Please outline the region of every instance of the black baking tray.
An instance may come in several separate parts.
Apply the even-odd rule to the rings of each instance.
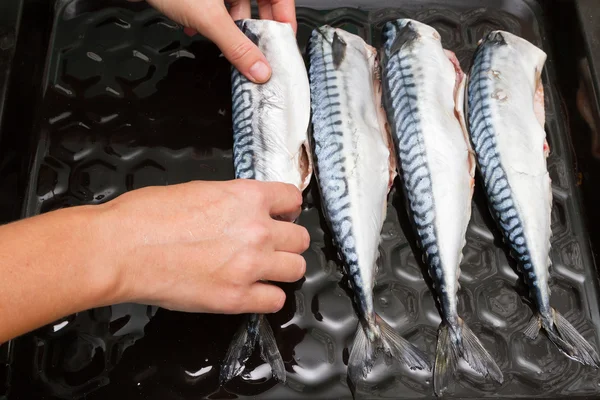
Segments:
[[[150,185],[166,185],[195,180],[233,179],[230,81],[229,65],[214,45],[198,36],[190,38],[176,25],[142,3],[92,0],[24,0],[22,26],[36,26],[36,33],[19,33],[11,80],[0,84],[8,88],[0,141],[0,217],[1,223],[65,207],[106,202],[126,191]],[[346,379],[346,363],[357,321],[341,270],[319,207],[319,194],[314,182],[307,191],[300,223],[308,228],[313,242],[306,252],[307,276],[295,284],[283,285],[289,297],[282,311],[269,317],[288,372],[287,384],[276,383],[258,356],[249,360],[249,373],[219,388],[218,369],[240,320],[240,316],[177,313],[137,304],[122,304],[81,312],[18,338],[0,349],[0,394],[9,399],[95,399],[304,398],[352,398]],[[597,247],[593,206],[594,157],[589,155],[590,128],[577,115],[579,101],[572,80],[581,63],[591,64],[575,48],[580,32],[575,5],[556,2],[541,4],[528,0],[488,1],[298,0],[299,43],[303,52],[312,27],[327,23],[360,35],[378,47],[384,20],[408,16],[430,24],[440,31],[445,46],[456,53],[466,71],[478,40],[491,29],[504,29],[523,36],[549,53],[544,75],[547,131],[551,148],[548,162],[553,185],[551,303],[598,349],[600,328],[598,277],[594,256]],[[460,368],[447,393],[447,398],[600,397],[599,372],[567,359],[542,334],[533,342],[521,335],[531,314],[526,290],[508,259],[478,185],[462,268],[459,311],[504,371],[505,383],[497,386]],[[403,335],[433,357],[439,316],[431,293],[424,279],[400,191],[393,190],[382,234],[380,268],[375,289],[375,309]],[[430,376],[399,368],[387,371],[377,364],[370,379],[358,388],[357,396],[369,398],[433,398]],[[589,73],[587,101],[594,112],[594,75]],[[550,34],[555,25],[562,24],[560,34]],[[581,128],[574,139],[573,127]]]

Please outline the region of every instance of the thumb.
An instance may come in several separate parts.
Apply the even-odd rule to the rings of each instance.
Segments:
[[[223,54],[232,64],[237,69],[250,80],[256,83],[263,83],[269,80],[271,73],[271,69],[264,55],[259,49],[238,27],[231,18],[224,5],[215,9],[207,23],[199,23],[197,29],[205,36],[212,41],[219,47]]]

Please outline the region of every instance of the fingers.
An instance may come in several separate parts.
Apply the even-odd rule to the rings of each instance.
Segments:
[[[277,282],[283,282],[292,283],[297,281],[303,277],[306,271],[306,261],[302,255],[278,251],[274,253],[261,269],[261,276],[256,279],[259,280],[267,280]]]
[[[291,24],[294,32],[297,32],[297,23],[295,9],[295,5],[294,0],[271,0],[267,1],[264,1],[269,3],[271,7],[272,19],[281,22],[286,22]],[[259,0],[259,5],[261,1]]]
[[[291,220],[290,216],[296,215],[296,219],[299,214],[300,208],[302,204],[302,193],[295,185],[277,182],[261,182],[264,186],[264,193],[268,210],[271,216],[283,216],[285,217],[280,219]]]
[[[271,70],[265,57],[255,44],[239,29],[232,19],[223,3],[221,6],[212,11],[209,16],[197,17],[202,19],[194,28],[201,32],[218,46],[224,55],[232,64],[237,69],[250,80],[256,83],[264,83],[271,77]],[[238,8],[238,12],[244,11]]]
[[[229,13],[234,21],[244,19],[251,18],[251,5],[250,0],[227,0],[227,3],[230,4],[230,8]]]
[[[286,297],[284,291],[280,288],[271,284],[258,282],[251,286],[249,291],[248,300],[242,307],[241,313],[255,312],[253,313],[273,313],[279,311],[284,305]]]
[[[304,252],[310,245],[310,237],[306,228],[302,226],[289,222],[277,221],[273,221],[271,231],[271,235],[276,251],[281,251],[300,254]]]
[[[273,20],[273,15],[272,11],[271,0],[259,0],[257,1],[258,5],[259,16],[261,20],[262,19]]]

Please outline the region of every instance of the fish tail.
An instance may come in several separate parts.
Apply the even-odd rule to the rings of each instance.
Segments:
[[[524,332],[525,336],[531,339],[536,339],[540,329],[543,327],[547,334],[549,339],[555,344],[560,351],[568,357],[583,364],[597,368],[600,366],[600,359],[597,352],[585,338],[575,329],[571,323],[567,320],[555,309],[551,308],[551,317],[545,319],[538,314],[533,316]]]
[[[381,334],[373,340],[369,340],[364,328],[360,327],[357,331],[349,358],[348,367],[351,381],[356,382],[361,378],[365,378],[372,368],[375,360],[382,351],[386,357],[386,361],[397,359],[406,364],[410,369],[431,370],[431,366],[426,354],[401,336],[386,322],[379,316],[375,314],[375,322]]]
[[[223,384],[239,374],[244,370],[246,362],[252,354],[258,341],[260,349],[260,357],[271,366],[273,376],[279,381],[285,382],[286,378],[284,363],[276,343],[273,332],[267,319],[262,315],[252,314],[248,319],[246,323],[241,325],[234,337],[230,345],[222,365],[220,373],[220,380]]]
[[[368,339],[364,328],[359,324],[358,328],[356,332],[353,345],[349,356],[348,365],[348,375],[352,383],[358,382],[361,378],[365,378],[372,369],[377,353],[376,347],[372,341]]]
[[[379,327],[381,332],[381,341],[385,355],[394,359],[399,359],[411,369],[427,370],[430,371],[431,367],[430,363],[426,354],[401,336],[385,321],[380,316],[375,314],[376,323]]]
[[[488,376],[499,383],[503,383],[503,375],[500,369],[492,357],[485,349],[480,341],[469,327],[460,319],[457,328],[450,327],[446,321],[442,322],[439,327],[434,370],[434,390],[437,396],[441,396],[448,386],[449,377],[455,370],[458,358],[461,357],[477,372],[484,376]]]

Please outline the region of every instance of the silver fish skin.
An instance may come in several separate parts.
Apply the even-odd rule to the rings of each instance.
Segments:
[[[312,157],[308,135],[310,120],[310,90],[307,71],[291,25],[270,20],[258,20],[246,19],[235,22],[238,26],[264,54],[273,70],[270,80],[263,84],[256,84],[250,81],[236,69],[232,68],[233,161],[236,179],[251,179],[281,182],[295,185],[302,191],[308,186],[312,175]],[[246,323],[241,326],[231,343],[223,363],[220,374],[220,382],[225,382],[240,374],[245,369],[245,363],[254,351],[257,341],[260,347],[262,359],[270,364],[274,376],[282,383],[286,380],[285,368],[271,328],[264,315],[249,314]]]
[[[368,374],[377,356],[381,353],[402,360],[412,368],[430,369],[426,356],[392,329],[374,310],[373,297],[374,276],[382,226],[386,213],[387,197],[395,176],[395,159],[382,105],[377,52],[361,38],[348,32],[325,25],[314,30],[309,42],[310,66],[309,71],[311,90],[315,173],[321,195],[324,213],[353,292],[360,322],[349,357],[348,374],[353,384]]]
[[[467,117],[470,135],[484,183],[490,209],[529,288],[537,309],[524,333],[528,337],[535,338],[542,327],[547,333],[549,338],[566,356],[583,364],[598,367],[600,360],[596,351],[563,316],[550,306],[549,280],[552,194],[550,177],[547,168],[549,149],[544,128],[545,121],[544,96],[541,76],[547,56],[545,52],[526,40],[511,33],[503,31],[492,31],[481,40],[475,54],[467,85]]]
[[[462,251],[466,241],[466,233],[471,215],[471,206],[474,184],[475,162],[466,129],[463,111],[464,76],[455,55],[443,48],[440,35],[434,28],[411,19],[400,19],[386,23],[384,30],[384,54],[382,78],[384,87],[385,104],[394,140],[410,215],[440,306],[442,321],[439,327],[434,370],[434,391],[440,396],[447,387],[449,375],[454,371],[458,357],[462,357],[474,370],[499,382],[503,381],[502,372],[476,336],[458,315],[457,298]]]

